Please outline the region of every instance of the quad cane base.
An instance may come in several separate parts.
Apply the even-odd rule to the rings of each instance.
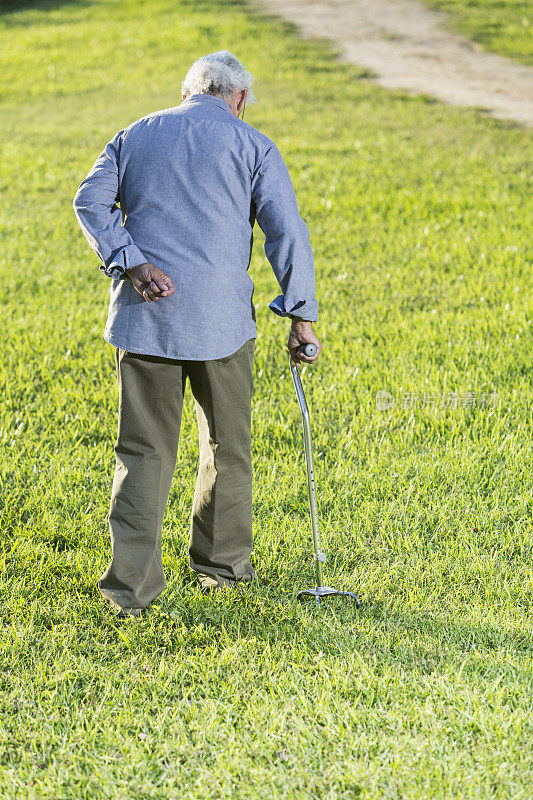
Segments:
[[[313,589],[300,590],[297,595],[297,600],[302,600],[311,597],[315,597],[317,605],[320,603],[321,598],[326,597],[324,596],[339,595],[351,598],[355,601],[355,606],[360,607],[361,603],[356,595],[352,592],[336,590],[336,589],[330,587],[320,586]]]

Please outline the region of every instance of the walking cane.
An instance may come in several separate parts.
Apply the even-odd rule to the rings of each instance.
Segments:
[[[342,591],[324,585],[323,566],[326,560],[326,555],[321,549],[317,499],[313,462],[309,412],[297,366],[289,355],[291,372],[302,415],[305,454],[307,471],[310,515],[316,574],[316,587],[299,591],[297,595],[298,601],[310,596],[316,598],[317,606],[323,597],[335,595],[339,595],[352,598],[359,608],[360,602],[355,593]],[[312,357],[316,352],[316,346],[311,343],[299,346],[298,351],[307,356]]]

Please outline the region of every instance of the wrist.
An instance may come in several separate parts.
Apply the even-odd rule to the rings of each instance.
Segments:
[[[306,320],[302,318],[291,316],[291,323],[293,327],[306,328],[312,329],[312,321]]]
[[[125,269],[125,273],[129,275],[130,274],[143,266],[149,262],[143,262],[143,263],[132,266],[129,267]]]

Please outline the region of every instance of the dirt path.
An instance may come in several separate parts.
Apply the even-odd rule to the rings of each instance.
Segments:
[[[297,24],[304,36],[328,37],[342,47],[343,59],[373,70],[377,75],[376,82],[387,88],[398,88],[427,94],[452,104],[482,107],[497,117],[511,120],[533,128],[533,69],[513,62],[501,56],[481,51],[477,45],[446,30],[443,25],[446,15],[429,9],[416,0],[252,0],[253,5]]]

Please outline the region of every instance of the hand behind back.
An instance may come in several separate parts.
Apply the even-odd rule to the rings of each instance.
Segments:
[[[150,262],[147,262],[142,264],[126,269],[126,273],[132,282],[137,292],[142,295],[147,302],[151,302],[160,298],[170,296],[175,292],[172,279],[168,276],[160,269]]]

